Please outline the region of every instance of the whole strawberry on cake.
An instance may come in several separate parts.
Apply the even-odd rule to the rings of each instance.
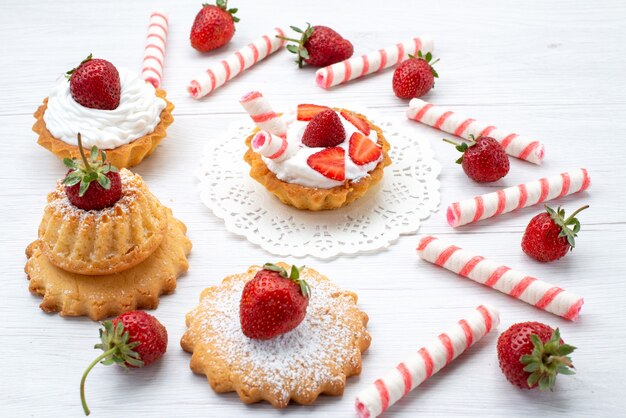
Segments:
[[[106,151],[110,162],[116,166],[122,168],[136,165],[153,152],[166,135],[166,129],[173,121],[172,112],[174,105],[166,99],[166,91],[159,89],[155,89],[151,84],[140,78],[139,74],[125,68],[118,68],[106,59],[93,58],[91,54],[75,68],[67,72],[65,77],[59,78],[49,95],[35,113],[36,122],[32,129],[39,135],[38,143],[60,158],[79,158],[80,154],[76,138],[79,132],[83,134],[85,148],[90,148],[94,146]]]
[[[361,373],[361,355],[368,349],[371,339],[366,329],[368,316],[357,307],[357,294],[341,289],[315,270],[281,263],[275,264],[268,263],[262,266],[252,266],[246,272],[227,276],[220,285],[207,288],[200,294],[200,304],[187,314],[186,321],[188,328],[181,340],[182,349],[192,354],[190,366],[195,373],[206,375],[209,383],[216,392],[236,391],[243,402],[252,403],[264,400],[279,408],[285,408],[291,400],[301,404],[312,404],[320,394],[342,395],[346,382],[346,378]]]
[[[340,208],[364,196],[368,190],[382,179],[384,168],[392,163],[388,153],[390,147],[381,129],[368,120],[364,115],[344,109],[311,104],[299,104],[296,109],[280,115],[273,112],[264,97],[258,92],[250,92],[240,100],[259,128],[246,139],[247,151],[243,159],[251,166],[250,176],[263,185],[284,203],[300,209],[316,211]]]
[[[45,312],[56,312],[68,316],[88,316],[95,321],[130,310],[144,308],[156,308],[160,295],[170,293],[175,289],[177,277],[188,269],[187,255],[191,249],[191,242],[185,237],[186,227],[148,189],[142,178],[126,169],[119,169],[110,163],[106,153],[93,146],[88,154],[83,148],[81,134],[77,136],[80,160],[65,159],[64,163],[69,168],[65,178],[57,182],[56,188],[49,194],[36,239],[26,249],[27,261],[25,271],[30,281],[29,291],[44,298],[40,306]]]

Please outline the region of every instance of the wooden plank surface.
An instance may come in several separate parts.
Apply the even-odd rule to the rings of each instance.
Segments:
[[[3,0],[0,15],[0,123],[2,134],[0,185],[0,260],[3,270],[0,298],[0,351],[3,361],[0,388],[1,416],[82,416],[77,389],[83,369],[96,355],[97,324],[85,319],[70,319],[41,313],[23,272],[25,246],[35,238],[46,195],[65,171],[56,158],[36,144],[32,114],[59,76],[91,52],[120,66],[140,69],[148,14],[158,5],[170,13],[170,32],[163,85],[176,107],[174,124],[156,153],[136,168],[154,192],[188,227],[193,246],[188,274],[179,280],[175,294],[163,298],[156,314],[169,330],[168,355],[156,366],[126,373],[111,367],[97,366],[87,381],[92,416],[200,416],[223,417],[284,415],[265,404],[244,406],[235,395],[215,395],[202,376],[193,375],[188,368],[189,356],[179,348],[185,313],[196,304],[200,290],[230,274],[274,258],[240,237],[234,236],[199,202],[193,173],[205,143],[217,139],[229,123],[246,118],[236,99],[247,90],[258,89],[270,96],[275,106],[301,101],[316,103],[358,103],[379,110],[430,140],[442,167],[442,208],[423,224],[420,233],[432,234],[552,282],[586,297],[580,321],[569,323],[416,259],[416,236],[404,236],[387,249],[370,254],[339,257],[325,261],[308,258],[299,261],[320,270],[342,286],[357,292],[362,309],[369,313],[372,348],[364,357],[362,376],[349,379],[343,398],[322,397],[311,407],[290,406],[285,413],[291,416],[351,417],[356,393],[479,303],[489,303],[501,309],[501,330],[518,321],[539,320],[560,327],[565,340],[579,348],[574,354],[577,375],[561,378],[554,393],[520,391],[505,381],[497,365],[494,333],[391,409],[388,416],[448,416],[487,417],[514,416],[606,417],[623,416],[626,405],[623,393],[626,361],[621,349],[626,344],[625,307],[626,170],[623,133],[626,129],[626,48],[626,3],[619,1],[432,2],[401,0],[385,4],[371,1],[259,2],[231,0],[231,7],[240,7],[240,23],[233,41],[221,50],[201,56],[189,46],[188,33],[199,4],[188,2],[111,1],[107,2],[67,0],[54,2]],[[391,94],[391,70],[326,92],[313,84],[314,68],[297,69],[289,53],[275,54],[203,100],[194,102],[184,91],[192,75],[274,27],[307,22],[329,25],[353,41],[357,54],[424,33],[434,36],[440,79],[426,99],[541,139],[546,144],[546,162],[540,167],[513,160],[510,175],[493,185],[479,185],[469,181],[454,163],[457,152],[440,141],[441,133],[404,120],[405,102]],[[561,261],[545,265],[530,260],[518,246],[526,223],[540,209],[530,208],[455,230],[445,223],[445,208],[451,201],[579,167],[587,167],[592,177],[591,191],[560,200],[569,211],[587,202],[592,208],[580,215],[583,226],[576,250]]]

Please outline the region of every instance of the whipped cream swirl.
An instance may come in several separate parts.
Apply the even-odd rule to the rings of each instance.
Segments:
[[[129,143],[143,136],[152,132],[160,121],[160,113],[166,106],[166,101],[155,95],[155,88],[149,83],[140,78],[138,74],[125,68],[118,68],[121,84],[121,96],[119,106],[113,110],[92,109],[83,106],[76,102],[71,95],[69,82],[64,78],[60,79],[50,93],[44,119],[47,128],[54,137],[72,145],[77,145],[77,135],[80,131],[83,144],[86,148],[90,148],[94,145],[101,149],[112,149]]]

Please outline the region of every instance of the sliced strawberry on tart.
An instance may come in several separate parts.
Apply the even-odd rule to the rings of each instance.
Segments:
[[[344,109],[337,109],[317,104],[304,103],[298,105],[296,110],[282,115],[282,119],[286,122],[286,134],[275,133],[263,131],[254,133],[247,138],[246,142],[249,147],[244,158],[251,167],[250,175],[286,204],[302,209],[314,211],[336,209],[344,206],[365,195],[368,189],[381,180],[384,168],[392,163],[388,155],[389,147],[382,130],[363,115]],[[268,138],[273,144],[268,145]]]

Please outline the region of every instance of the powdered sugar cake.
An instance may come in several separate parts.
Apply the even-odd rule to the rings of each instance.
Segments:
[[[236,391],[244,403],[252,403],[265,400],[278,408],[286,407],[291,400],[300,404],[312,404],[320,394],[342,395],[347,377],[360,374],[361,369],[361,354],[369,348],[371,338],[366,329],[368,316],[356,307],[357,295],[341,289],[313,269],[305,268],[301,274],[311,288],[311,295],[305,319],[298,327],[287,333],[266,341],[250,339],[242,333],[239,315],[239,305],[242,291],[246,282],[252,279],[262,267],[253,265],[244,273],[227,276],[220,285],[207,288],[202,292],[199,305],[186,315],[188,329],[182,337],[181,344],[184,350],[192,353],[190,368],[196,373],[204,374],[215,391],[220,392]],[[280,263],[283,267],[288,268],[286,264]]]

